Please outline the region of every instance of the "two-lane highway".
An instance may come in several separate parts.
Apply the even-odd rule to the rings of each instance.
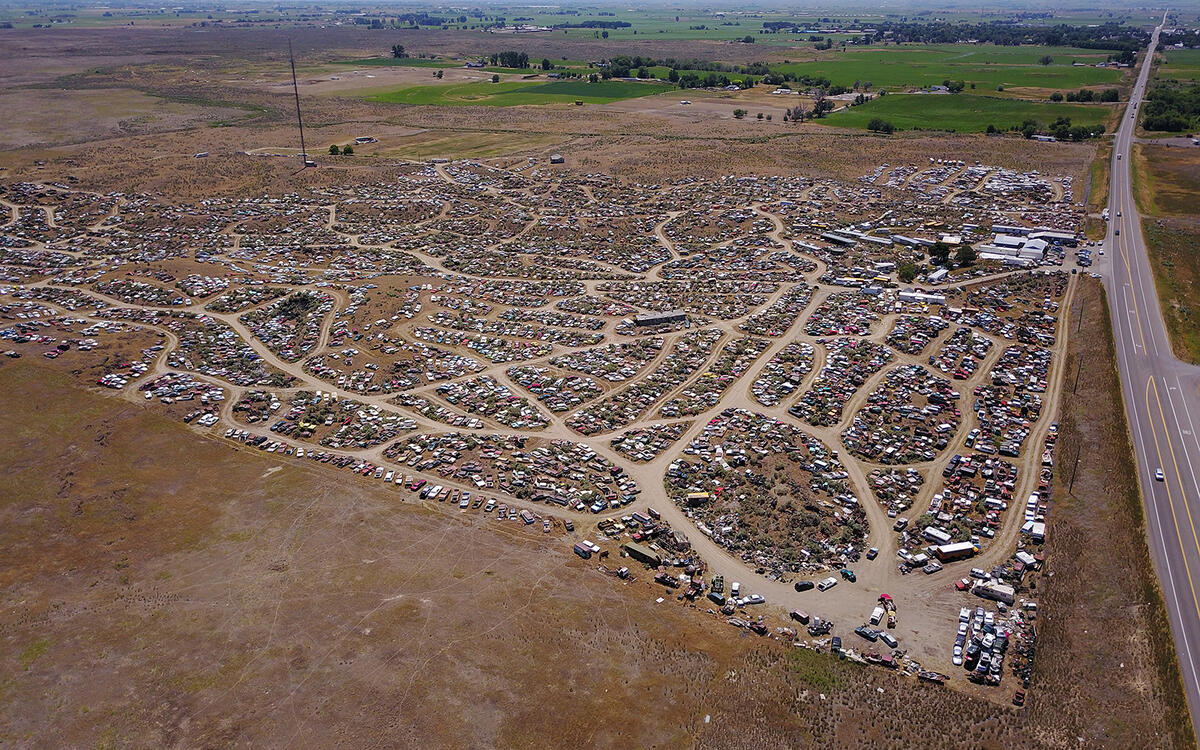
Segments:
[[[1130,147],[1161,27],[1155,29],[1114,143],[1109,203],[1110,219],[1107,241],[1109,261],[1104,271],[1125,405],[1135,451],[1146,510],[1148,542],[1162,586],[1194,725],[1200,705],[1200,491],[1200,441],[1193,418],[1200,418],[1200,370],[1173,357],[1132,192]]]

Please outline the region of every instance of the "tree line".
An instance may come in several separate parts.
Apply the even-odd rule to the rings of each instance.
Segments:
[[[1199,129],[1200,119],[1200,84],[1185,85],[1174,83],[1160,83],[1148,92],[1142,108],[1143,126],[1146,130],[1170,132],[1181,132]]]

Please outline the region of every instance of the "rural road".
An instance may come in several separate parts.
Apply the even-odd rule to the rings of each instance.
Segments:
[[[1132,193],[1129,150],[1135,129],[1137,109],[1145,90],[1161,26],[1155,29],[1114,145],[1110,192],[1110,223],[1106,242],[1111,260],[1104,272],[1124,398],[1146,510],[1149,546],[1161,583],[1194,724],[1200,705],[1200,605],[1197,579],[1200,575],[1200,535],[1195,521],[1200,520],[1200,491],[1196,477],[1200,466],[1200,441],[1193,418],[1200,417],[1200,368],[1180,362],[1173,354],[1158,301],[1152,270]]]

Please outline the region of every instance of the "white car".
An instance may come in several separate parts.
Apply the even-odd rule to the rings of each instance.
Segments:
[[[961,666],[963,662],[963,649],[961,645],[955,645],[953,651],[952,663],[956,666]]]
[[[1155,473],[1155,477],[1156,481],[1163,482],[1165,479],[1163,471],[1161,468],[1156,468]]]

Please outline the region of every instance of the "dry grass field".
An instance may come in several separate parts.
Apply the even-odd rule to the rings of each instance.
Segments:
[[[1161,306],[1176,356],[1189,362],[1200,362],[1200,328],[1196,324],[1200,311],[1200,258],[1195,249],[1200,234],[1200,223],[1196,215],[1196,206],[1200,204],[1200,151],[1192,147],[1135,144],[1131,153],[1135,175],[1135,198],[1143,215],[1143,225]]]

